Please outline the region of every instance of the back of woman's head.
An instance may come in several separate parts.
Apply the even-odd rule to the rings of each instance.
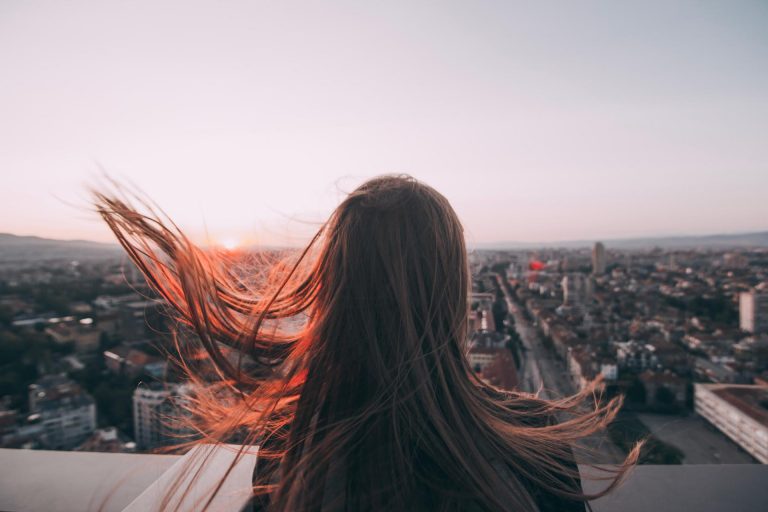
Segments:
[[[247,268],[233,262],[230,254],[200,250],[170,222],[145,203],[149,214],[140,214],[127,198],[96,191],[96,207],[156,291],[171,305],[178,320],[195,334],[196,342],[176,341],[180,364],[198,390],[190,408],[202,442],[240,441],[244,445],[261,445],[254,489],[262,505],[279,510],[464,510],[536,510],[540,491],[564,498],[582,499],[570,444],[604,427],[617,412],[620,401],[594,402],[586,411],[579,408],[596,394],[594,386],[561,401],[546,401],[530,395],[497,392],[477,379],[466,361],[470,280],[462,226],[447,200],[434,189],[408,176],[394,175],[370,179],[347,196],[304,250],[266,256]],[[637,456],[636,450],[615,475],[621,477]],[[552,421],[557,411],[568,417],[561,423]],[[206,357],[194,352],[201,345]]]
[[[369,181],[350,194],[333,215],[326,230],[315,274],[320,288],[311,314],[309,379],[315,379],[318,390],[331,384],[339,388],[327,391],[340,394],[329,401],[328,407],[347,409],[334,415],[336,419],[364,411],[372,418],[416,400],[423,394],[434,395],[442,373],[447,374],[453,386],[459,377],[466,380],[463,347],[467,332],[468,272],[462,227],[446,199],[429,187],[407,177],[387,176]]]

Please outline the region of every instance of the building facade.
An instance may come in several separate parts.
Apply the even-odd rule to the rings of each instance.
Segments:
[[[573,274],[568,274],[562,278],[561,284],[563,292],[563,305],[568,307],[579,308],[583,308],[588,300],[588,292],[586,280],[584,275],[579,273],[571,273]]]
[[[47,375],[29,387],[29,402],[31,417],[35,417],[35,421],[42,427],[40,439],[43,447],[54,449],[72,449],[81,443],[91,435],[96,428],[96,406],[92,397],[73,381],[64,375]]]
[[[593,248],[592,255],[592,269],[594,275],[601,275],[605,273],[607,264],[605,246],[600,242],[596,242]]]
[[[763,464],[768,464],[768,411],[763,404],[768,403],[768,388],[762,386],[748,385],[718,384],[707,384],[695,383],[695,411],[711,423]]]
[[[175,444],[182,442],[189,431],[184,424],[185,412],[184,405],[189,393],[189,387],[180,385],[174,385],[162,386],[156,386],[140,387],[135,390],[133,396],[133,407],[134,435],[137,449],[144,450]]]
[[[739,304],[740,326],[741,330],[752,333],[768,332],[768,293],[754,289],[747,292],[742,292],[739,297]]]

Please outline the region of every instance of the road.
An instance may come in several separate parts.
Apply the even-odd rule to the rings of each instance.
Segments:
[[[512,298],[501,277],[496,275],[497,280],[505,296],[509,311],[514,320],[514,324],[522,343],[521,364],[518,373],[521,391],[533,393],[539,392],[539,396],[545,399],[556,399],[574,394],[577,390],[570,379],[564,363],[556,356],[546,349],[537,330],[524,316],[519,305]],[[583,445],[593,453],[583,455],[578,462],[609,463],[618,463],[624,460],[625,454],[605,436],[599,434],[584,440]]]
[[[519,370],[520,390],[532,393],[539,391],[542,398],[551,399],[571,395],[575,390],[568,376],[564,364],[544,347],[536,328],[526,319],[517,303],[512,299],[502,281],[501,277],[497,275],[497,279],[507,301],[508,309],[514,320],[514,324],[522,342],[521,365]]]

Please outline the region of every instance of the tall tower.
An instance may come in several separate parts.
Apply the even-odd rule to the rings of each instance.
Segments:
[[[579,307],[583,307],[587,296],[587,287],[583,274],[577,273],[572,273],[563,277],[561,284],[563,291],[563,306]]]
[[[148,449],[156,447],[160,445],[162,440],[161,432],[161,419],[159,415],[158,410],[162,403],[169,398],[171,391],[158,387],[155,389],[140,387],[135,390],[133,394],[134,437],[139,449]]]
[[[764,292],[753,289],[748,292],[742,292],[739,297],[739,303],[740,325],[741,330],[752,333],[768,332],[768,294]]]
[[[143,450],[180,443],[185,439],[185,435],[191,434],[184,423],[186,412],[184,408],[190,389],[185,385],[171,384],[166,387],[155,385],[137,388],[134,392],[133,397],[134,436],[138,447]]]
[[[593,275],[601,275],[605,273],[606,267],[606,259],[605,246],[600,242],[596,242],[593,248],[592,255],[592,271]]]

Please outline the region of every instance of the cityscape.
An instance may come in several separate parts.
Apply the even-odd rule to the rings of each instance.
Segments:
[[[597,241],[590,247],[470,251],[473,284],[468,352],[469,364],[482,380],[493,386],[556,398],[571,395],[597,377],[604,381],[606,397],[624,395],[623,409],[597,447],[595,462],[618,463],[637,440],[647,439],[640,464],[768,464],[768,249],[760,247],[619,249]],[[194,392],[174,365],[166,305],[155,299],[141,276],[113,246],[97,245],[66,252],[37,249],[32,253],[7,249],[0,254],[0,447],[88,452],[165,453],[193,438],[183,421],[184,403]]]
[[[768,180],[768,1],[523,2],[216,2],[209,0],[24,2],[0,1],[0,169],[0,511],[282,510],[333,509],[336,482],[346,480],[345,509],[461,510],[464,498],[484,503],[470,510],[583,510],[598,512],[765,512],[768,497]],[[383,176],[404,178],[434,204],[406,202],[394,230],[385,229],[389,209],[359,193]],[[361,247],[366,256],[330,239],[340,259],[309,260],[328,231]],[[372,212],[370,224],[344,212],[346,206]],[[470,278],[453,271],[461,257],[466,247]],[[441,220],[453,226],[429,246]],[[346,218],[351,229],[325,229]]]

